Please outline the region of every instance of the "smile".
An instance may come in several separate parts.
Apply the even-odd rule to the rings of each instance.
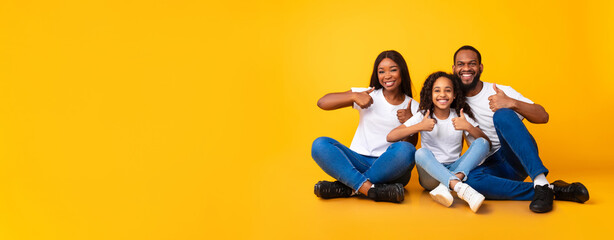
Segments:
[[[384,82],[384,86],[389,87],[393,86],[396,81],[397,80],[393,81]]]

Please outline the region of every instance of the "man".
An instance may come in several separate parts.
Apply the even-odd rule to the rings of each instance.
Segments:
[[[503,86],[481,81],[480,76],[483,70],[481,55],[478,50],[471,46],[464,46],[455,51],[453,70],[456,75],[461,79],[466,97],[480,127],[486,135],[491,139],[492,145],[489,155],[482,164],[470,172],[466,182],[488,199],[532,200],[529,207],[533,212],[544,213],[552,210],[553,199],[571,201],[582,203],[588,200],[589,196],[588,191],[584,185],[578,182],[570,184],[558,179],[550,185],[546,178],[548,171],[544,166],[539,156],[536,143],[522,121],[525,117],[530,123],[548,123],[549,115],[542,106],[533,102],[508,86]],[[529,175],[534,182],[523,182]]]

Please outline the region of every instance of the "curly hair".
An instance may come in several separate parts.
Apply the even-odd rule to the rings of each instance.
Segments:
[[[468,116],[475,120],[474,116],[469,105],[467,104],[465,94],[463,91],[461,81],[456,75],[447,73],[442,71],[437,71],[428,76],[424,83],[420,93],[420,100],[419,109],[423,115],[424,115],[428,109],[430,112],[430,117],[434,119],[433,111],[435,106],[433,102],[432,94],[434,82],[441,77],[444,77],[450,79],[453,85],[454,99],[450,107],[455,109],[458,116],[460,116],[460,109],[464,109],[464,113]]]
[[[388,58],[395,62],[398,66],[400,71],[401,78],[401,82],[400,89],[402,93],[410,97],[413,97],[412,92],[411,80],[406,62],[402,55],[398,52],[393,50],[387,50],[389,51],[384,51],[379,54],[375,61],[371,78],[370,83],[370,87],[374,87],[375,90],[383,88],[379,81],[378,74],[378,67],[383,59]]]

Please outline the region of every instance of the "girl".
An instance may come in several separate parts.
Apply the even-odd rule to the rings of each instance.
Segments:
[[[387,137],[387,141],[397,141],[419,132],[421,133],[422,148],[416,152],[416,163],[429,174],[439,181],[440,185],[429,193],[436,201],[448,207],[452,204],[453,198],[449,189],[453,189],[461,199],[465,200],[474,212],[478,210],[485,197],[461,181],[466,180],[466,175],[484,159],[489,151],[489,141],[486,135],[478,128],[478,124],[473,119],[473,115],[461,91],[460,81],[456,76],[442,72],[435,72],[426,79],[420,94],[421,102],[419,107],[420,111],[402,125],[391,131]],[[459,158],[462,148],[463,132],[470,137],[476,138],[464,155]]]
[[[403,57],[397,51],[383,51],[376,59],[371,77],[370,88],[353,88],[348,92],[328,93],[320,99],[317,105],[323,110],[332,110],[351,106],[359,112],[359,124],[351,144],[349,148],[331,138],[325,137],[316,138],[312,146],[312,157],[323,170],[338,181],[334,182],[320,181],[314,187],[315,196],[326,199],[330,198],[347,197],[361,193],[376,201],[400,202],[404,200],[404,186],[409,182],[411,170],[415,164],[414,160],[415,146],[407,142],[388,143],[385,138],[386,134],[417,112],[418,104],[412,100],[411,82],[407,66]]]

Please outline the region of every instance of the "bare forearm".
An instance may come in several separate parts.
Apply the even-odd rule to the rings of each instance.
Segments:
[[[416,124],[409,127],[404,126],[406,125],[402,125],[392,130],[387,136],[387,141],[390,142],[394,142],[402,140],[420,131]]]
[[[320,98],[317,104],[321,109],[326,110],[333,110],[341,108],[346,107],[352,106],[354,102],[353,96],[354,92],[348,91],[346,92],[330,93]]]
[[[532,104],[516,100],[514,105],[512,109],[526,118],[529,122],[534,123],[547,123],[549,120],[549,115],[541,105],[537,104]]]

